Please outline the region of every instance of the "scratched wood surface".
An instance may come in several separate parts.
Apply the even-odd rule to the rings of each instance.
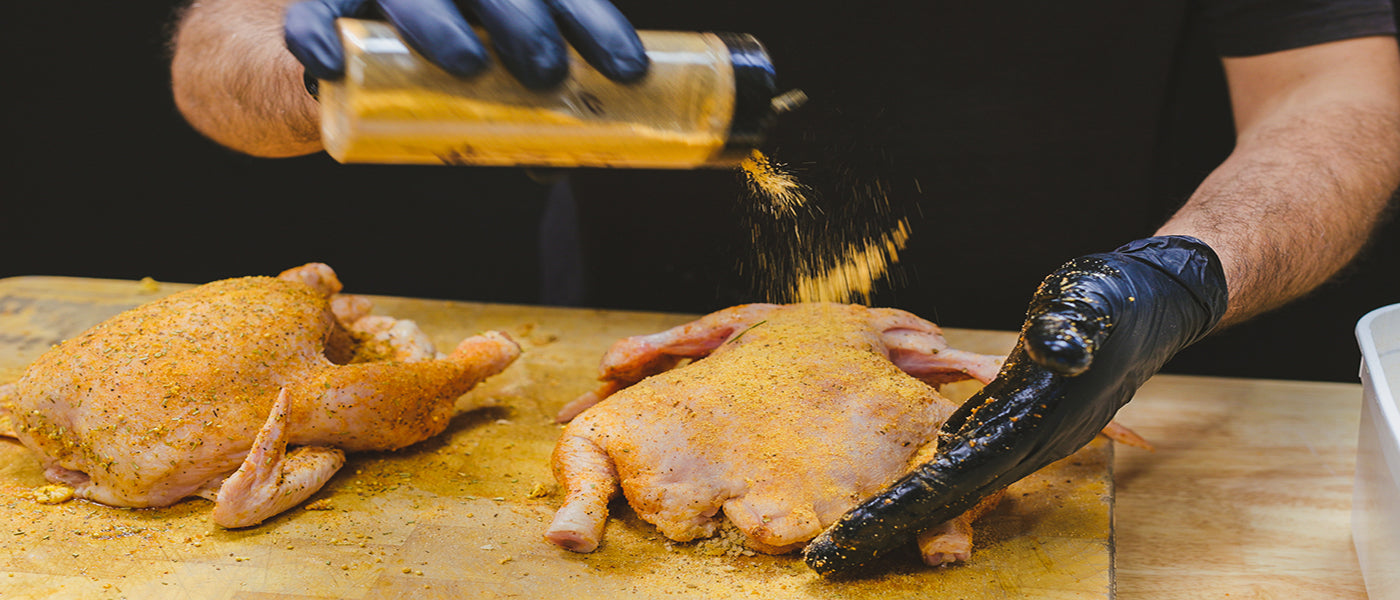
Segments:
[[[1116,581],[1120,600],[1196,600],[1202,598],[1320,600],[1364,600],[1367,596],[1351,535],[1351,512],[1362,390],[1359,384],[1159,375],[1148,382],[1117,417],[1156,445],[1155,453],[1120,448],[1115,461]]]
[[[979,523],[979,545],[970,564],[943,569],[923,569],[912,554],[896,558],[876,575],[835,582],[817,578],[795,557],[748,556],[717,542],[672,544],[618,503],[599,552],[575,555],[545,542],[541,535],[558,502],[547,460],[560,428],[550,420],[560,405],[593,387],[597,359],[619,337],[662,330],[690,319],[682,315],[541,308],[378,297],[376,312],[416,320],[441,348],[486,328],[506,331],[523,344],[525,355],[509,369],[458,401],[459,414],[442,436],[400,451],[351,455],[346,466],[314,497],[326,510],[293,509],[255,528],[227,531],[208,523],[209,502],[195,498],[164,509],[128,510],[75,501],[50,506],[36,502],[33,491],[45,484],[36,460],[14,440],[0,439],[0,598],[196,598],[254,600],[329,598],[921,598],[1109,598],[1113,592],[1113,448],[1103,440],[1011,488],[1009,500]],[[27,277],[0,280],[0,382],[13,380],[43,350],[117,312],[187,286],[73,278]],[[1006,352],[1014,338],[1005,332],[947,331],[956,347],[991,353]]]

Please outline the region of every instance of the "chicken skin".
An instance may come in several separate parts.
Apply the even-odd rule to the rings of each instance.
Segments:
[[[337,295],[342,286],[329,266],[313,262],[273,277],[248,277],[211,282],[126,311],[47,351],[12,384],[0,387],[0,416],[8,416],[12,435],[38,455],[48,480],[73,486],[76,497],[121,507],[167,506],[192,495],[214,500],[213,522],[226,528],[253,526],[305,500],[319,489],[344,463],[344,451],[397,449],[426,439],[446,429],[457,398],[481,381],[505,369],[519,356],[519,347],[502,333],[488,332],[463,340],[451,354],[439,354],[414,322],[367,314],[372,307],[367,298]]]
[[[556,544],[581,553],[594,550],[601,540],[609,502],[620,490],[636,513],[672,540],[688,541],[716,534],[723,514],[744,534],[753,549],[774,554],[795,551],[867,496],[873,495],[917,463],[919,451],[935,439],[939,426],[958,406],[938,393],[933,385],[971,378],[986,382],[997,374],[999,359],[949,348],[938,327],[905,311],[839,304],[814,303],[789,305],[752,304],[729,308],[664,332],[621,340],[609,350],[602,361],[600,388],[566,407],[559,418],[569,420],[553,453],[553,470],[567,494],[545,536]],[[966,559],[972,547],[970,521],[998,499],[994,498],[919,539],[927,563],[938,564]]]

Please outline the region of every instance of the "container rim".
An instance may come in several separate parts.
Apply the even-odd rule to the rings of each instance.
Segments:
[[[1384,422],[1385,429],[1395,435],[1400,437],[1400,409],[1397,405],[1393,390],[1399,382],[1389,381],[1381,361],[1382,352],[1375,339],[1375,322],[1395,312],[1394,318],[1400,321],[1400,302],[1373,310],[1362,317],[1357,323],[1355,334],[1361,351],[1363,365],[1374,385],[1372,390],[1377,400],[1377,410]],[[1388,348],[1387,352],[1400,352],[1400,346]]]

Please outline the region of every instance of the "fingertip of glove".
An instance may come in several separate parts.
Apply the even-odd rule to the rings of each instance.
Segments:
[[[319,79],[337,79],[343,75],[343,52],[338,33],[334,27],[334,15],[327,13],[325,6],[319,3],[303,2],[288,6],[284,21],[284,43],[288,50],[303,66],[307,75]]]
[[[534,90],[543,90],[551,88],[561,83],[568,75],[568,63],[561,62],[557,64],[542,62],[532,62],[526,65],[518,65],[510,70],[525,87]]]
[[[865,564],[856,548],[848,544],[838,541],[833,531],[834,525],[809,541],[802,551],[803,562],[821,577],[837,577],[846,572],[857,569]]]
[[[490,60],[489,56],[481,46],[464,46],[454,48],[440,48],[432,57],[433,62],[450,74],[460,77],[471,77],[486,69]]]
[[[612,80],[621,83],[631,83],[642,79],[649,69],[650,63],[649,59],[644,52],[640,52],[635,55],[614,55],[609,57],[598,66],[599,71]]]
[[[513,49],[498,48],[502,61],[510,72],[524,85],[528,88],[536,90],[548,89],[559,84],[568,76],[569,68],[567,56],[562,45],[557,46],[542,44],[536,47]]]

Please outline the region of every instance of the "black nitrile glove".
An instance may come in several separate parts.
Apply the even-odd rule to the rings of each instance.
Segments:
[[[608,0],[467,0],[462,3],[480,20],[504,66],[527,87],[540,90],[560,83],[567,76],[568,64],[565,37],[589,64],[609,78],[623,83],[637,80],[647,72],[649,61],[634,28]],[[287,48],[304,65],[308,78],[335,80],[344,75],[344,53],[334,21],[341,17],[363,17],[375,6],[412,48],[447,71],[463,77],[479,73],[489,62],[489,54],[453,0],[308,0],[288,6],[284,31]]]
[[[1081,448],[1103,429],[1140,386],[1177,352],[1206,335],[1225,314],[1228,290],[1217,254],[1200,240],[1182,235],[1137,240],[1110,253],[1091,255],[1072,260],[1044,280],[1034,296],[1018,342],[996,379],[958,408],[940,430],[937,456],[847,513],[805,548],[806,564],[823,575],[871,564],[887,551],[911,540],[917,533],[965,512],[986,496]]]

